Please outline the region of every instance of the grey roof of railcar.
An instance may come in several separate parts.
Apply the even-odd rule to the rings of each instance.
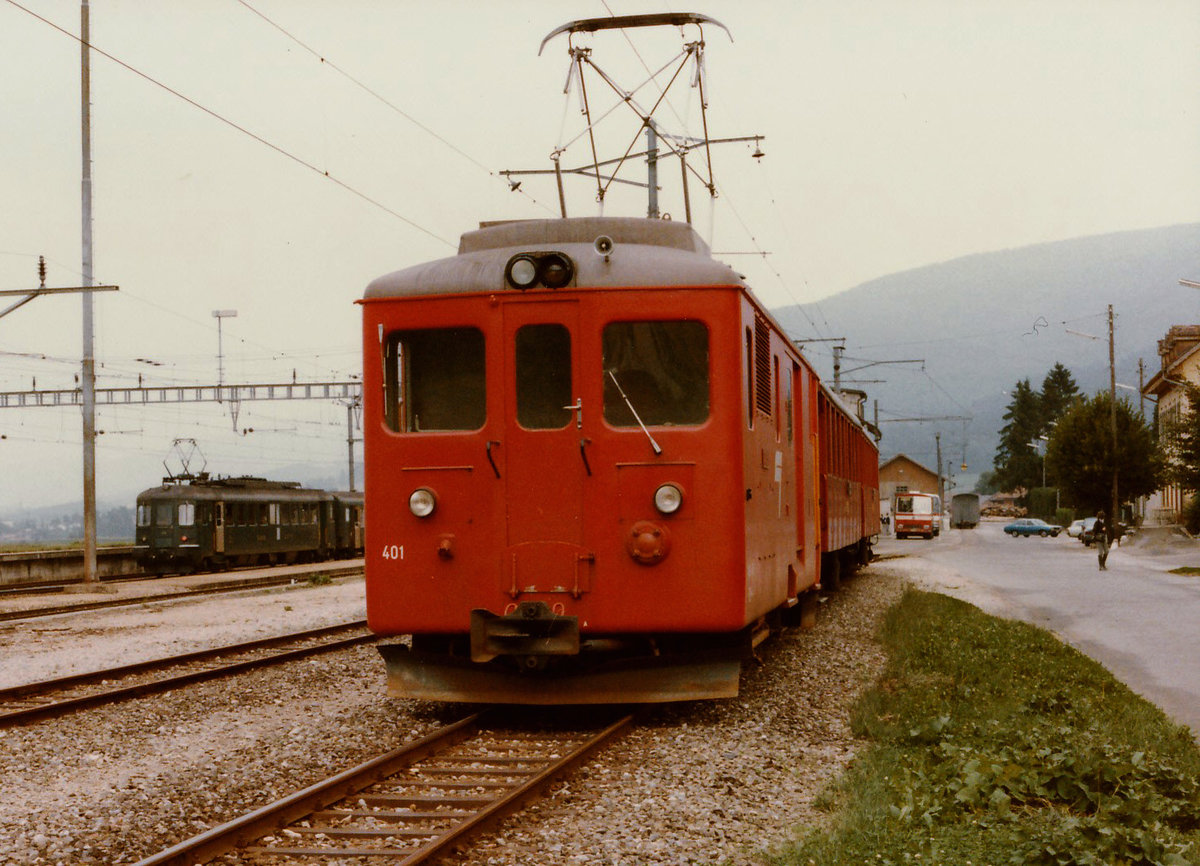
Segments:
[[[224,479],[207,479],[196,483],[167,483],[141,491],[138,495],[138,500],[184,500],[207,501],[217,500],[244,501],[285,501],[322,500],[333,495],[324,490],[299,487],[298,482],[274,482],[261,479],[238,478]]]
[[[710,250],[689,225],[666,220],[602,217],[497,222],[463,234],[457,255],[407,268],[375,279],[366,288],[365,298],[514,291],[504,280],[504,267],[516,253],[557,251],[569,255],[577,268],[570,286],[693,286],[742,285],[742,278],[727,265],[712,258]],[[593,249],[594,240],[603,234],[613,239],[614,247],[607,261]]]

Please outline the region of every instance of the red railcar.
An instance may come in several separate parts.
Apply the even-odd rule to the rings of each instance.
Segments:
[[[528,703],[650,702],[735,695],[741,658],[820,583],[822,564],[863,562],[878,528],[877,456],[867,429],[830,392],[733,270],[714,259],[689,225],[623,217],[493,223],[463,235],[458,255],[391,274],[371,282],[364,299],[364,433],[369,521],[365,551],[369,626],[380,635],[413,637],[382,646],[393,694],[440,700]]]

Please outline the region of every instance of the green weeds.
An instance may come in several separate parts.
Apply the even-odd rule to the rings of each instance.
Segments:
[[[1174,724],[1095,663],[1037,628],[991,617],[947,596],[909,591],[887,617],[881,635],[889,651],[889,665],[880,680],[860,701],[853,717],[854,730],[871,742],[844,779],[820,800],[833,813],[829,829],[809,835],[776,861],[779,865],[860,863],[1041,864],[1045,866],[1200,863],[1200,755],[1188,729]]]

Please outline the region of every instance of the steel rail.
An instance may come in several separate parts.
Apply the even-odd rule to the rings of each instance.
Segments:
[[[475,714],[399,748],[137,862],[134,866],[192,866],[241,849],[251,857],[300,858],[311,864],[315,858],[339,859],[358,857],[386,859],[388,863],[409,866],[430,861],[516,811],[627,728],[634,718],[626,715],[578,743],[563,756],[540,760],[541,767],[519,767],[515,764],[538,765],[538,757],[446,756],[446,750],[492,733],[484,724],[485,713]],[[289,837],[343,838],[350,841],[428,839],[417,848],[375,847],[335,848],[256,846],[250,843],[280,832]],[[449,828],[415,830],[394,826],[357,829],[298,822],[352,819],[358,817],[405,822],[428,820],[452,823]],[[429,791],[425,794],[367,793],[367,789],[403,772],[394,787]],[[440,765],[417,769],[422,761],[433,759]],[[482,769],[480,764],[508,765],[507,769]],[[388,807],[383,810],[364,810],[363,803]],[[344,799],[352,803],[341,809],[331,808]],[[534,740],[556,738],[552,735],[529,735]],[[460,777],[460,781],[439,780],[442,775]],[[520,781],[488,781],[488,776]],[[432,777],[418,781],[419,774]]]
[[[195,683],[354,646],[376,640],[376,635],[360,634],[284,651],[125,686],[116,686],[98,691],[9,710],[0,709],[0,727],[53,717],[87,707],[106,704],[168,690]],[[350,630],[360,630],[366,628],[366,620],[352,622],[186,653],[117,667],[0,689],[0,704],[26,703],[53,693],[90,685],[102,680],[119,679],[170,667],[209,661],[224,656],[261,650],[296,641],[319,640]]]
[[[70,587],[78,587],[84,584],[82,576],[0,584],[0,598],[16,596],[64,592]],[[171,573],[147,573],[139,570],[135,571],[108,574],[100,578],[101,585],[111,585],[142,582],[169,578]],[[318,575],[327,573],[332,576],[341,576],[361,569],[363,565],[348,565],[349,560],[326,560],[307,564],[313,567],[312,574]],[[210,575],[235,575],[240,572],[262,571],[277,568],[296,568],[298,563],[273,565],[231,565],[223,571],[203,571],[191,572],[195,576]],[[328,572],[322,571],[320,566],[329,566]],[[359,561],[362,557],[352,557],[353,561]],[[265,579],[277,579],[268,575]],[[0,558],[5,554],[0,551]]]
[[[359,565],[334,570],[308,573],[303,575],[271,576],[226,582],[216,581],[178,592],[149,595],[22,610],[0,611],[0,622],[33,619],[51,616],[129,606],[148,603],[156,603],[196,598],[205,595],[303,584],[313,577],[337,578],[361,574],[363,567]]]

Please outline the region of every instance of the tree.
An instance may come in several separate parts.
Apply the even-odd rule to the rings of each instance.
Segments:
[[[1164,479],[1190,491],[1200,491],[1200,387],[1186,381],[1183,386],[1186,394],[1182,414],[1161,421],[1162,435],[1160,441],[1164,463]]]
[[[1013,397],[1003,417],[1007,423],[1001,428],[1000,439],[994,460],[994,481],[1001,489],[1032,488],[1040,485],[1042,470],[1041,461],[1032,443],[1041,432],[1042,420],[1039,396],[1032,388],[1027,377],[1017,383],[1013,393]]]
[[[1070,501],[1093,512],[1110,509],[1114,468],[1117,472],[1119,496],[1124,501],[1153,492],[1159,485],[1162,463],[1151,429],[1124,399],[1118,400],[1116,408],[1117,442],[1114,450],[1111,429],[1111,396],[1102,391],[1092,398],[1075,401],[1059,419],[1049,439],[1047,451],[1047,464]]]
[[[1017,383],[1013,392],[1013,397],[1003,417],[1007,423],[1000,431],[1001,438],[994,461],[995,471],[993,481],[1002,489],[1024,488],[1029,490],[1043,485],[1049,467],[1044,465],[1044,457],[1038,450],[1038,440],[1047,439],[1057,421],[1078,398],[1078,388],[1069,370],[1060,363],[1056,363],[1044,378],[1040,392],[1034,391],[1028,378]]]
[[[1047,435],[1058,420],[1079,396],[1079,390],[1069,370],[1057,362],[1044,379],[1040,393],[1041,425],[1040,435]]]
[[[995,477],[996,473],[992,470],[984,470],[979,476],[974,487],[974,492],[981,494],[992,494],[998,492],[1000,488],[996,481]]]

